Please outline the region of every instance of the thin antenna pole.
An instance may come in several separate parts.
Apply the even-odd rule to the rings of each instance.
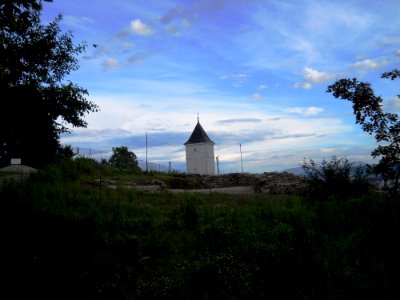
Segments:
[[[146,174],[148,171],[148,140],[147,131],[146,134]]]
[[[242,151],[241,144],[238,145],[240,145],[240,149],[241,161],[241,173],[243,173],[243,166]]]

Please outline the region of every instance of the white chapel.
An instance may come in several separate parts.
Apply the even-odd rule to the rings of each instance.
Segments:
[[[214,152],[214,142],[210,139],[205,131],[201,125],[198,117],[197,123],[188,141],[184,144],[186,148],[186,166],[188,174],[215,175]]]

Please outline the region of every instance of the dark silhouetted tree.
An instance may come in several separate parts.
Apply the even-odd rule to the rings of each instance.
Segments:
[[[323,159],[320,164],[316,163],[313,159],[304,159],[301,165],[304,171],[310,187],[307,189],[307,193],[318,200],[323,200],[330,196],[338,196],[343,197],[360,195],[368,192],[370,186],[367,179],[368,172],[368,168],[360,166],[356,167],[354,164],[349,162],[347,158],[338,158],[337,156],[333,156],[330,161]]]
[[[42,6],[42,0],[12,0],[8,1],[0,0],[0,83],[1,97],[0,120],[0,165],[8,164],[11,157],[21,157],[24,164],[39,166],[56,160],[61,147],[59,143],[59,134],[69,132],[68,126],[86,128],[87,124],[83,118],[86,113],[98,111],[98,105],[86,100],[87,90],[65,79],[70,72],[78,69],[77,55],[83,52],[85,48],[84,44],[73,45],[72,33],[62,33],[59,26],[61,14],[53,21],[46,25],[41,24],[40,17]]]
[[[391,180],[393,183],[393,191],[398,193],[400,174],[400,122],[397,114],[383,112],[382,107],[382,98],[376,95],[370,84],[366,82],[360,82],[356,78],[351,79],[342,79],[337,81],[328,87],[327,92],[332,93],[334,97],[350,101],[353,105],[353,112],[356,118],[356,123],[361,125],[364,131],[374,136],[379,146],[371,152],[372,156],[380,159],[378,163],[374,168],[375,173],[381,175],[386,180]],[[393,80],[400,77],[400,71],[396,69],[383,73],[381,77]]]
[[[73,150],[71,145],[66,145],[64,146],[60,146],[57,152],[57,158],[60,160],[71,160],[76,154]]]
[[[137,158],[134,152],[127,150],[129,149],[125,146],[120,146],[122,147],[114,147],[112,148],[113,154],[110,158],[109,161],[110,164],[115,167],[122,170],[130,170],[135,169],[139,170]]]

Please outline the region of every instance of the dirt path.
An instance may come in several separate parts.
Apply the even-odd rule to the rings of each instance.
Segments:
[[[213,192],[217,193],[238,194],[254,194],[254,188],[251,186],[238,186],[234,187],[224,187],[220,188],[202,189],[187,190],[183,189],[170,189],[171,192],[176,193],[188,192],[189,193],[208,193]]]

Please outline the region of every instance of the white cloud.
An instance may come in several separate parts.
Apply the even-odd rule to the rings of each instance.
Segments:
[[[308,89],[309,89],[313,86],[309,83],[307,82],[298,82],[294,84],[293,87],[297,89],[299,88]]]
[[[325,110],[323,108],[315,107],[311,106],[313,107],[290,107],[285,109],[284,111],[286,112],[300,114],[306,116],[314,116]]]
[[[133,33],[140,35],[149,35],[153,33],[153,31],[151,28],[151,27],[144,23],[139,19],[134,19],[136,20],[131,21],[130,27]]]
[[[324,147],[319,150],[323,153],[332,153],[337,152],[337,148],[331,147]]]
[[[304,82],[303,84],[303,88],[306,89],[310,89],[312,87],[311,83],[307,82]]]
[[[309,67],[305,67],[303,70],[303,82],[299,82],[294,84],[295,89],[296,88],[300,88],[309,89],[315,84],[317,84],[327,82],[335,78],[335,75],[330,73],[318,71]]]
[[[256,100],[260,100],[264,97],[260,94],[258,93],[256,93],[252,95],[252,98]]]
[[[257,88],[260,90],[264,90],[268,88],[268,86],[266,85],[261,85]]]
[[[383,106],[384,110],[388,112],[395,113],[399,113],[400,111],[400,99],[397,95],[396,97],[391,97],[393,98],[386,100],[388,101],[384,101]]]
[[[307,67],[305,67],[303,71],[303,75],[306,82],[313,83],[321,83],[329,81],[333,78],[334,78],[334,75],[324,72],[320,72],[311,68]]]
[[[366,59],[362,61],[358,61],[351,66],[354,68],[360,70],[375,70],[385,65],[386,63],[384,60],[380,61],[370,59]]]
[[[118,60],[117,60],[113,58],[109,58],[103,62],[102,66],[108,69],[115,68],[119,65],[119,64]]]

